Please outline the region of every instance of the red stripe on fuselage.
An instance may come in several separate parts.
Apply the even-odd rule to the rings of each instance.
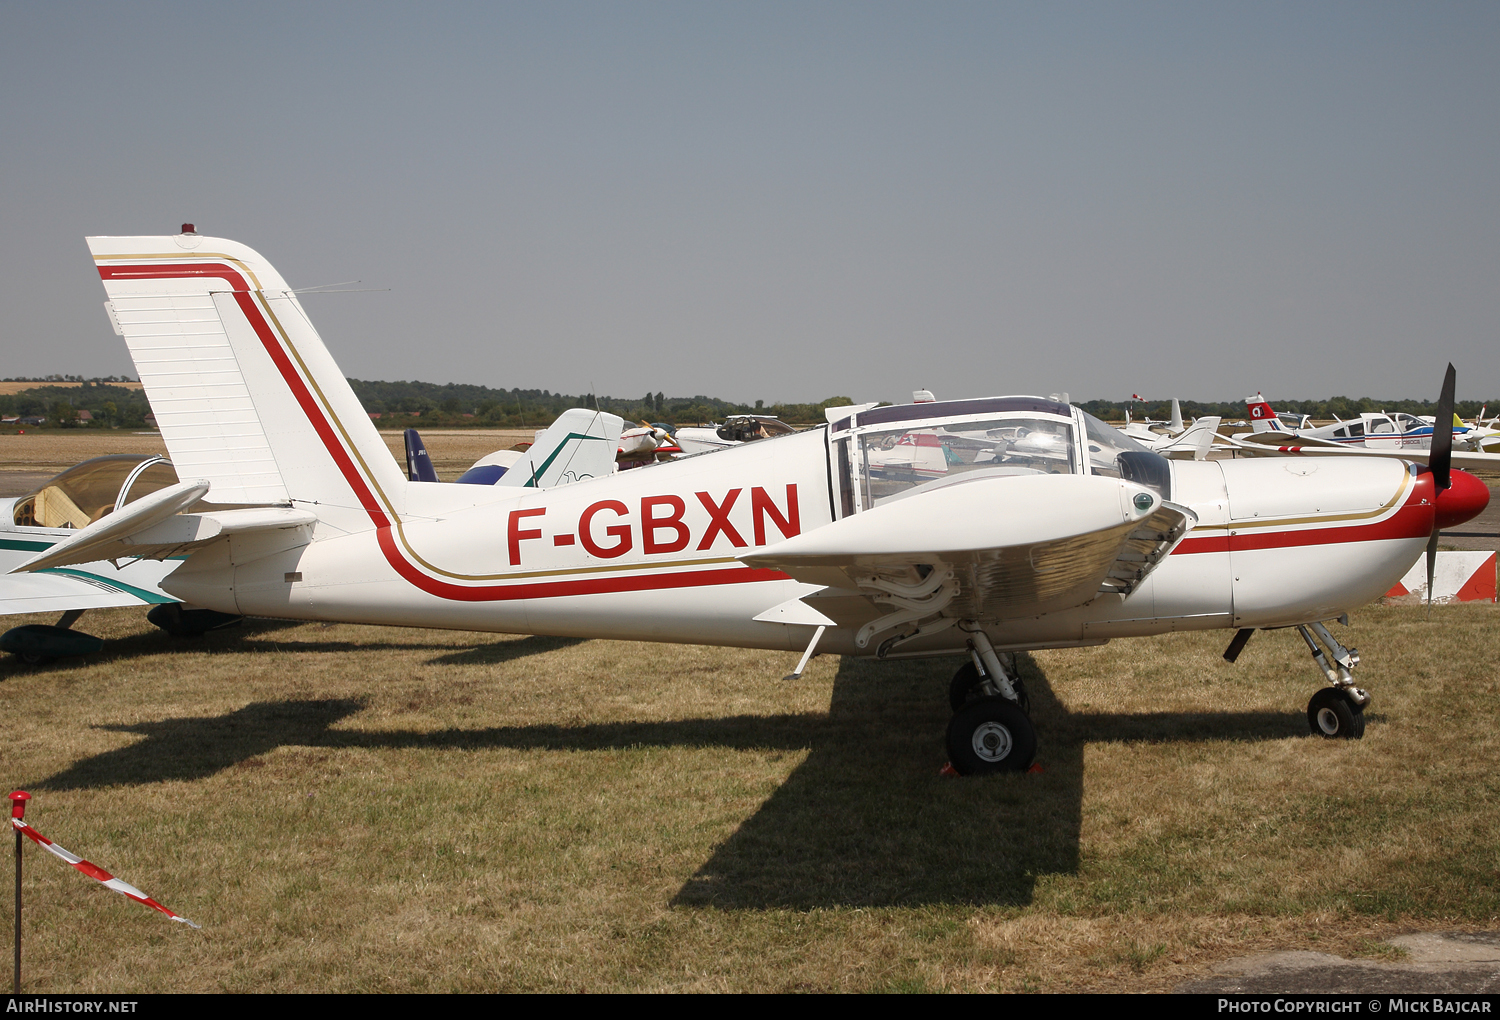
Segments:
[[[1228,528],[1237,532],[1232,535],[1224,532],[1197,537],[1190,534],[1174,549],[1173,554],[1185,554],[1255,550],[1427,537],[1433,529],[1434,504],[1432,475],[1424,468],[1419,473],[1403,505],[1387,517],[1366,524],[1303,527],[1297,530],[1281,530],[1269,528]]]
[[[559,581],[470,586],[432,579],[404,557],[391,531],[392,521],[365,480],[249,293],[250,288],[242,273],[219,263],[165,265],[99,266],[101,279],[160,279],[216,277],[227,281],[244,315],[364,509],[376,527],[378,543],[389,564],[412,585],[429,594],[453,601],[503,601],[574,595],[668,589],[787,579],[787,575],[773,569],[732,568]]]

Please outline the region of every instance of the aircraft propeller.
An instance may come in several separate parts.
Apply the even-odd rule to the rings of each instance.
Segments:
[[[1453,365],[1448,363],[1436,411],[1428,465],[1434,480],[1435,501],[1452,486],[1451,461],[1453,430],[1449,423],[1453,421],[1454,411],[1456,374]],[[1429,618],[1432,603],[1436,560],[1440,535],[1440,525],[1436,519],[1426,547],[1427,601]]]

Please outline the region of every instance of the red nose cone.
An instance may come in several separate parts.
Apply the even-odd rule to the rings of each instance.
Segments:
[[[1479,515],[1486,507],[1489,501],[1489,490],[1485,483],[1473,475],[1460,470],[1452,470],[1450,474],[1452,484],[1450,488],[1438,493],[1434,524],[1434,528],[1447,529],[1468,521]]]

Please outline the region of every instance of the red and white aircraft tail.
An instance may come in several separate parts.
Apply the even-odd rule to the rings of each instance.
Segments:
[[[1246,398],[1247,413],[1252,425],[1252,432],[1256,433],[1271,431],[1283,432],[1288,431],[1278,418],[1276,413],[1261,393],[1257,392],[1254,396]]]
[[[264,258],[244,244],[187,232],[175,236],[93,237],[87,239],[109,298],[106,306],[117,331],[124,337],[179,477],[210,482],[208,499],[217,504],[317,504],[320,519],[348,531],[369,529],[383,514],[400,512],[407,481],[286,282]]]

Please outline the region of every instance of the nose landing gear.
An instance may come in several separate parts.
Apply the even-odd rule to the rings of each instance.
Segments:
[[[1361,739],[1364,734],[1364,710],[1370,701],[1370,694],[1353,683],[1352,671],[1360,662],[1357,650],[1343,647],[1321,622],[1297,627],[1318,666],[1331,685],[1314,694],[1308,705],[1307,713],[1311,734],[1329,739]],[[1327,652],[1314,638],[1314,634],[1327,646]]]

